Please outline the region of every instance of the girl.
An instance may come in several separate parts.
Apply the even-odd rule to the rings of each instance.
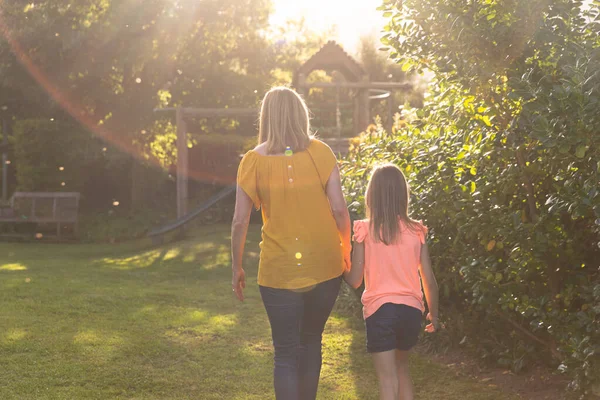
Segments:
[[[409,193],[407,182],[401,170],[393,164],[386,164],[375,168],[366,191],[367,220],[354,221],[354,247],[351,270],[344,273],[345,282],[357,289],[365,278],[365,289],[362,296],[363,310],[367,334],[367,349],[372,355],[380,386],[380,400],[412,400],[414,396],[408,368],[408,352],[417,342],[424,307],[422,298],[420,274],[429,309],[427,319],[431,322],[424,331],[433,332],[439,330],[438,313],[438,286],[432,270],[425,237],[427,229],[423,224],[410,218],[408,213]]]

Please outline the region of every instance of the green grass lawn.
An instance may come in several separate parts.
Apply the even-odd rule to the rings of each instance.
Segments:
[[[191,239],[154,249],[147,242],[122,245],[96,245],[0,244],[0,399],[272,399],[272,351],[268,321],[261,302],[256,282],[259,230],[255,227],[250,231],[246,259],[246,269],[249,279],[244,304],[234,300],[230,287],[229,228],[224,226],[213,226],[197,231]],[[324,341],[324,359],[319,399],[377,399],[376,378],[364,346],[365,339],[361,320],[334,313],[327,326]],[[419,356],[414,356],[413,373],[419,399],[506,399],[510,397],[483,384],[458,378],[446,367],[434,364]]]

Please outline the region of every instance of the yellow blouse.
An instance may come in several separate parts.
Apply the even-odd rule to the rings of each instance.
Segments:
[[[259,285],[273,288],[292,289],[301,289],[340,276],[344,269],[341,241],[325,190],[326,183],[337,162],[334,154],[326,144],[313,138],[307,149],[290,155],[264,156],[252,150],[244,156],[238,170],[237,183],[252,200],[257,209],[261,208],[263,221],[261,249],[258,278]]]

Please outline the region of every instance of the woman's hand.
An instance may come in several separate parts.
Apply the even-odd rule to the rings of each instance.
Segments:
[[[239,301],[244,301],[243,289],[245,288],[245,272],[243,268],[233,268],[232,285],[232,289]]]
[[[351,255],[351,251],[349,250],[344,250],[343,254],[343,258],[345,266],[345,270],[346,272],[350,272],[352,264]]]
[[[441,325],[437,317],[432,317],[430,313],[428,313],[427,316],[427,321],[428,319],[431,323],[426,326],[425,331],[425,332],[432,333],[440,331]]]

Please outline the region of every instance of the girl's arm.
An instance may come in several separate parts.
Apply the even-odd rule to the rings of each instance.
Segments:
[[[253,203],[250,198],[238,184],[236,192],[236,199],[234,215],[232,223],[231,239],[232,257],[232,288],[240,302],[244,300],[243,291],[245,287],[245,273],[243,269],[242,258],[244,250],[247,232]]]
[[[438,318],[439,291],[437,282],[431,266],[427,243],[424,243],[421,248],[421,256],[420,275],[423,282],[423,287],[429,310],[429,314],[426,318],[432,322],[426,328],[426,332],[434,332],[440,330],[440,324]]]
[[[352,255],[352,265],[349,271],[344,272],[344,278],[347,283],[351,286],[356,289],[361,285],[363,281],[364,271],[365,247],[364,242],[359,243],[355,243]]]
[[[342,241],[342,245],[346,270],[350,270],[350,259],[351,247],[350,240],[351,236],[350,219],[347,207],[347,204],[342,191],[339,168],[336,166],[332,171],[326,185],[326,192],[334,219],[335,219],[339,234]]]

